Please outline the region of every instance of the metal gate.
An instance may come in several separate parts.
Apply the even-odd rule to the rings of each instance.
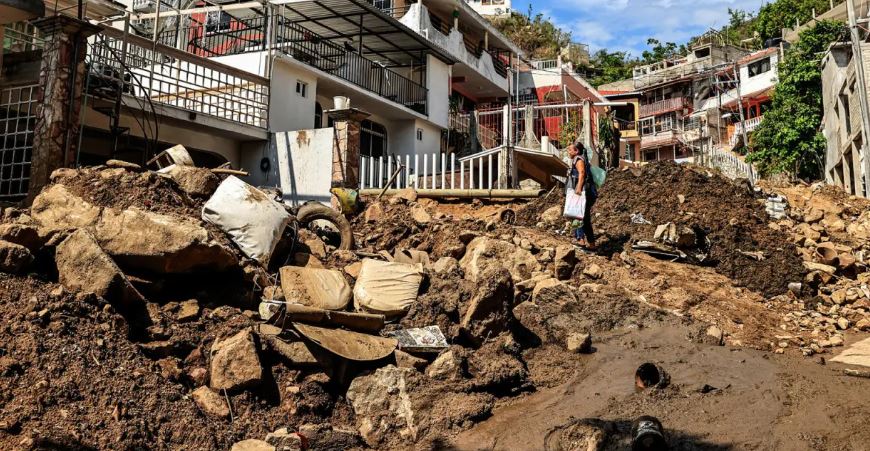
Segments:
[[[36,119],[36,100],[38,89],[37,84],[0,89],[0,200],[17,200],[27,195],[30,177],[34,127]]]

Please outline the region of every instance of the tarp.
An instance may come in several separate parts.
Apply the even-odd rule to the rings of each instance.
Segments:
[[[370,259],[364,259],[354,290],[354,303],[357,310],[382,314],[389,317],[404,314],[416,300],[420,285],[422,281],[423,269],[422,264],[412,264],[392,262],[386,262]]]
[[[203,208],[202,219],[216,225],[229,235],[245,255],[267,266],[274,250],[291,218],[289,214],[281,204],[269,198],[265,193],[235,177],[231,176],[224,180]]]

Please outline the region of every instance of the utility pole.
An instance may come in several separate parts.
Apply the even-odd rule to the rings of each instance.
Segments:
[[[853,51],[853,61],[855,61],[857,84],[859,91],[860,106],[862,119],[862,145],[861,152],[863,159],[864,196],[867,197],[870,189],[870,153],[868,153],[868,137],[870,137],[870,103],[868,103],[868,95],[866,83],[860,33],[858,29],[854,0],[847,0],[848,17]]]
[[[738,105],[740,116],[741,131],[742,133],[744,144],[747,149],[751,149],[750,148],[747,131],[746,132],[745,117],[742,99],[742,85],[740,79],[740,74],[739,63],[734,63],[734,71],[737,83],[737,94]]]

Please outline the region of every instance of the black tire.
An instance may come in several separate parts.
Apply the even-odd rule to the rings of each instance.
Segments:
[[[352,250],[353,246],[353,235],[350,223],[341,213],[331,208],[319,203],[308,203],[299,208],[297,215],[298,220],[305,228],[310,223],[316,220],[325,220],[335,225],[340,234],[341,242],[337,249],[342,250]]]

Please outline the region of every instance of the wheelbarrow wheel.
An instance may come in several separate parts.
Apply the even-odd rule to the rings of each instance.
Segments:
[[[319,203],[309,203],[300,207],[297,213],[297,219],[305,228],[312,222],[318,220],[324,220],[333,224],[339,232],[341,241],[338,250],[351,250],[353,247],[353,235],[350,223],[341,213],[329,207]]]

